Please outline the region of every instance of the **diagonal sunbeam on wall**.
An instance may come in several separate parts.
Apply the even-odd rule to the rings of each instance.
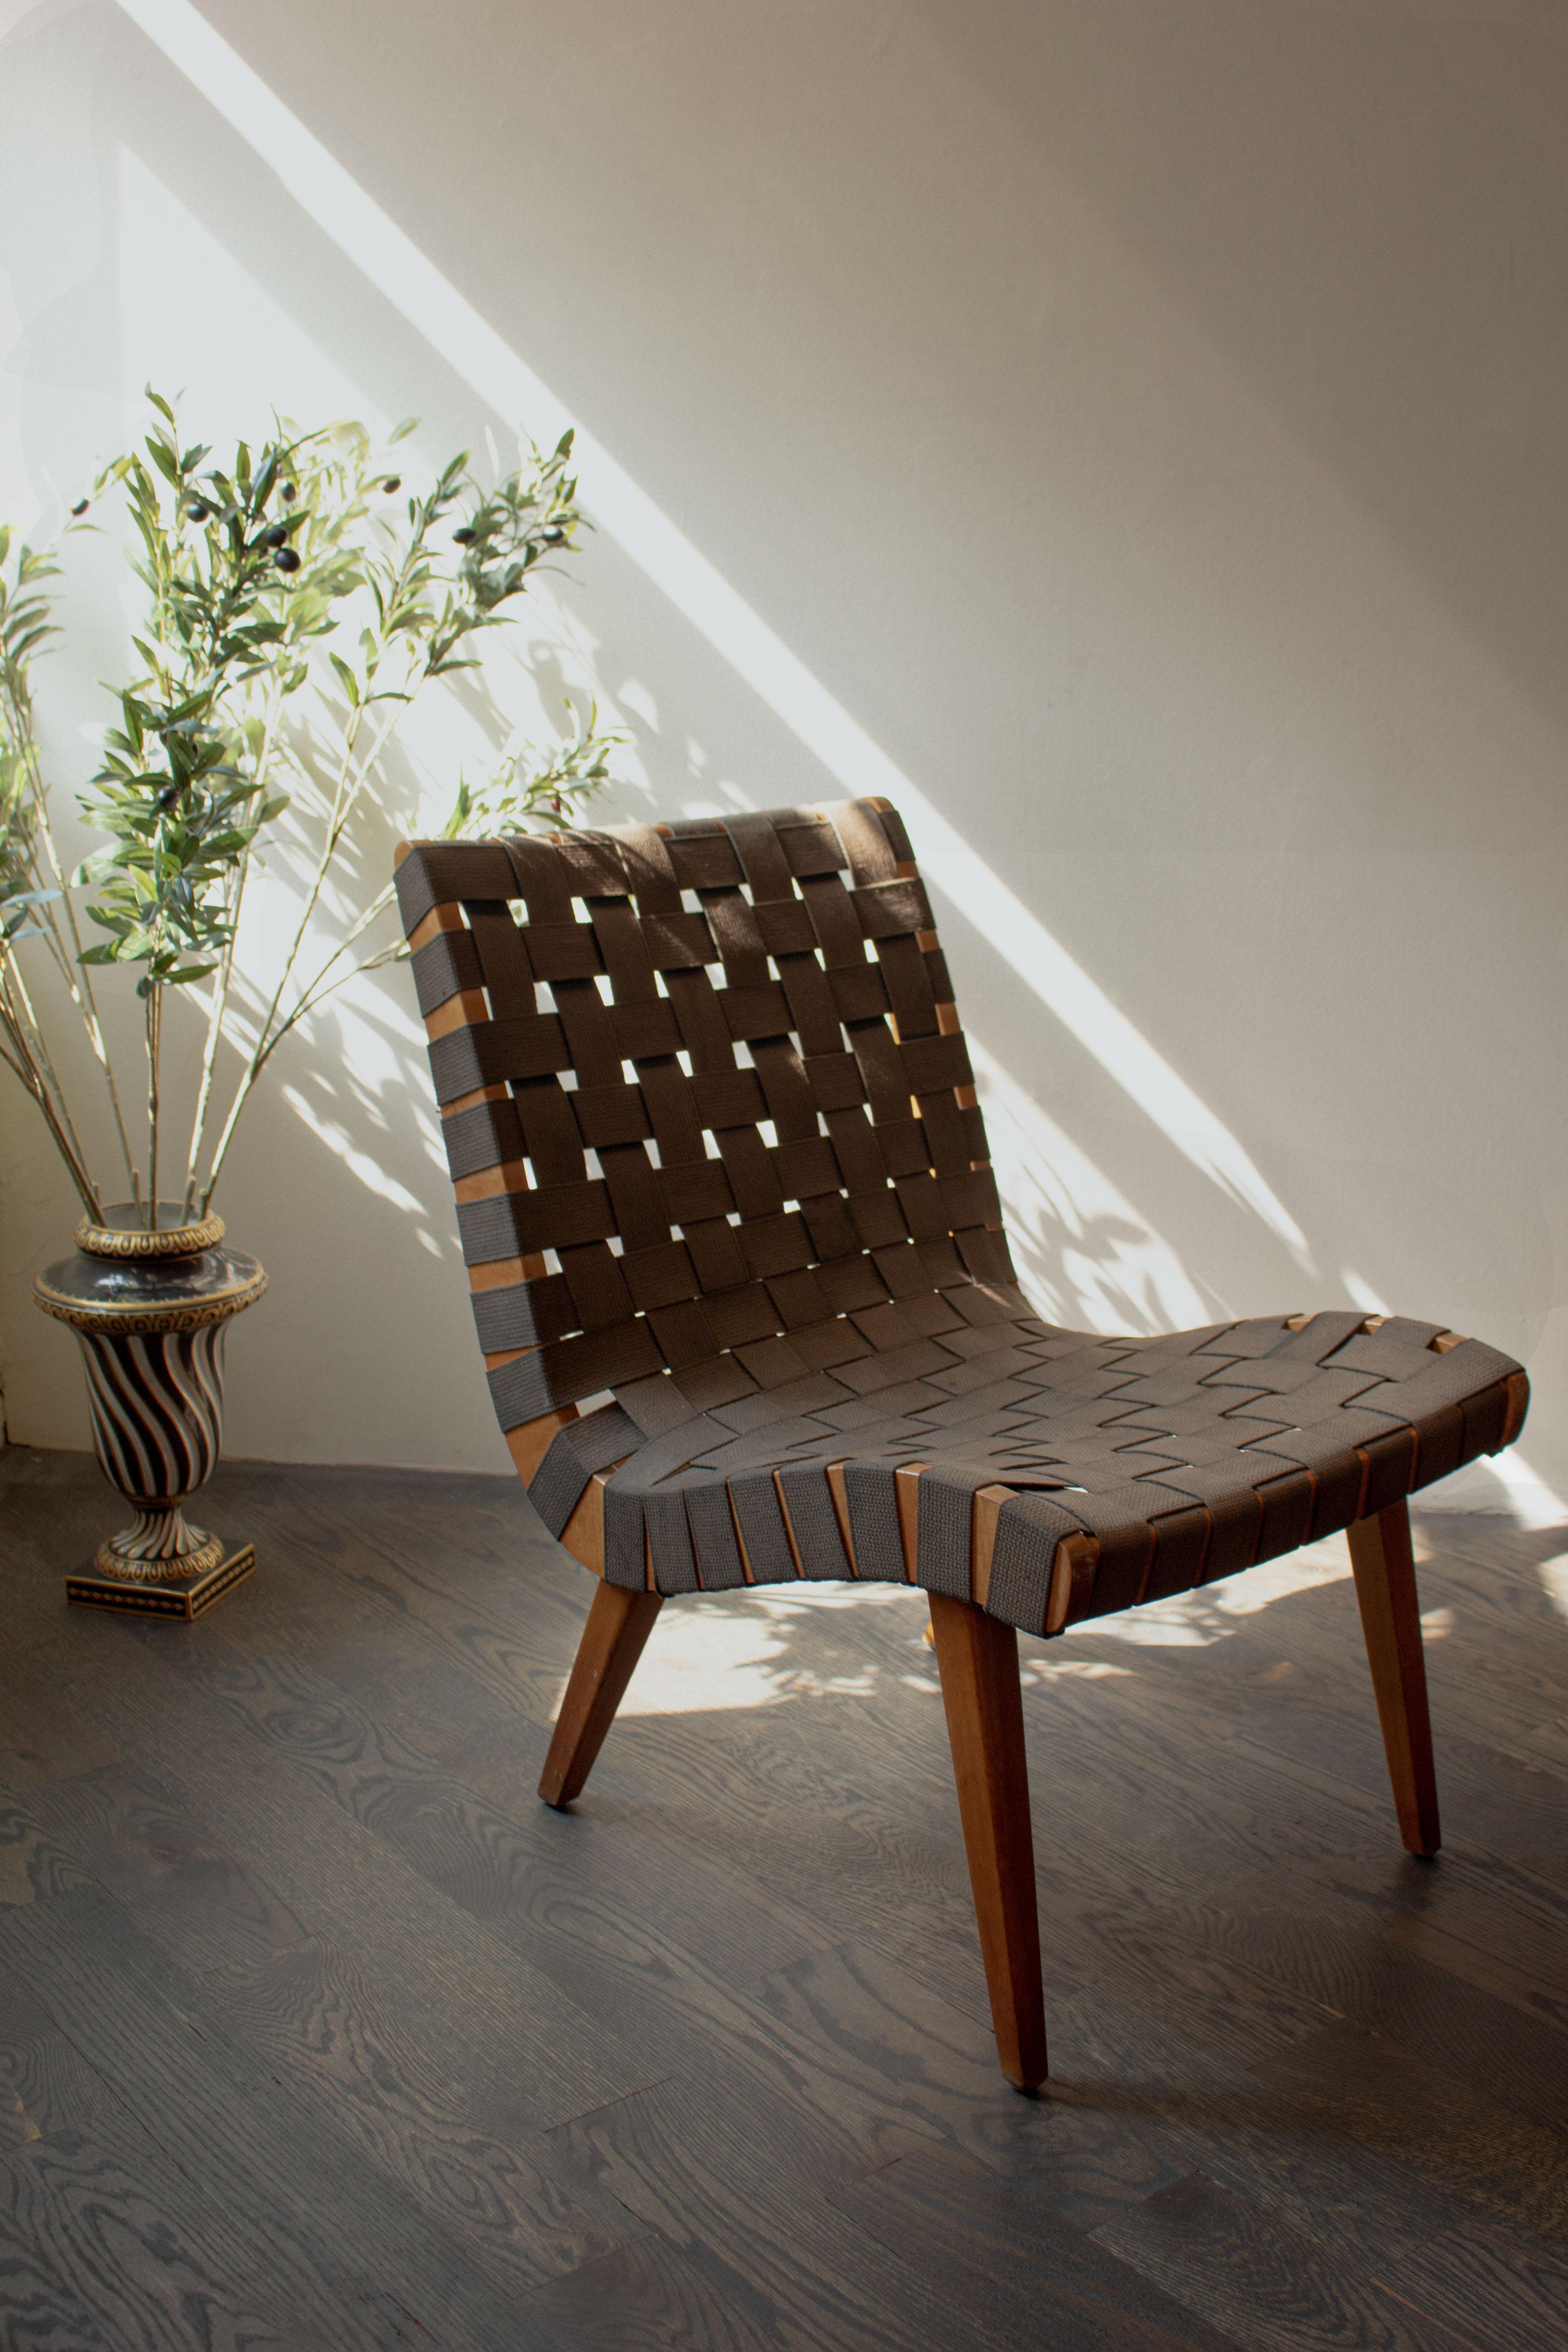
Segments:
[[[849,793],[892,798],[907,819],[924,868],[1024,982],[1194,1166],[1276,1235],[1307,1273],[1316,1270],[1303,1233],[1236,1138],[949,822],[591,435],[579,426],[577,446],[595,520]],[[278,175],[295,202],[498,416],[545,443],[577,420],[188,0],[118,0],[125,14]]]

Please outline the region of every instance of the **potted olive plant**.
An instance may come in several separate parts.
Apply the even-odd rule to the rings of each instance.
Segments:
[[[432,682],[478,664],[480,635],[514,617],[528,586],[584,526],[571,469],[572,435],[485,492],[457,456],[424,493],[405,493],[397,463],[356,423],[276,436],[218,465],[208,446],[182,446],[174,408],[150,391],[153,419],[141,446],[106,468],[65,530],[99,528],[106,505],[124,501],[141,604],[134,659],[84,812],[105,845],[70,872],[61,859],[34,707],[33,668],[54,636],[58,557],[0,530],[0,1056],[43,1118],[82,1204],[75,1251],[38,1276],[37,1302],[80,1339],[98,1459],[136,1513],[67,1584],[71,1599],[143,1612],[193,1618],[251,1570],[254,1551],[191,1525],[183,1506],[213,1471],[221,1444],[222,1347],[228,1322],[267,1287],[258,1262],[229,1245],[213,1204],[247,1099],[294,1030],[344,982],[405,951],[378,929],[391,887],[353,905],[355,830],[387,803],[387,755],[401,720]],[[570,811],[605,784],[610,744],[591,716],[549,754],[513,746],[478,788],[459,780],[447,833],[522,828],[536,813]],[[235,987],[248,877],[290,804],[314,858],[280,968],[261,994]],[[90,1084],[76,1087],[58,1042],[60,1022],[80,1024]],[[100,991],[133,987],[138,1012],[132,1054]],[[173,1097],[195,1109],[170,1133]],[[321,917],[348,906],[323,943]]]

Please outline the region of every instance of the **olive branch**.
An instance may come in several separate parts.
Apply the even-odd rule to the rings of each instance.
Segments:
[[[82,809],[105,845],[68,874],[58,853],[34,709],[33,666],[57,638],[58,551],[31,549],[0,529],[0,1055],[37,1107],[89,1218],[101,1220],[105,1203],[51,1043],[43,975],[84,1028],[138,1222],[157,1227],[165,1151],[164,1012],[170,991],[186,991],[203,1008],[202,1051],[176,1206],[184,1218],[206,1213],[250,1093],[284,1040],[336,990],[407,950],[375,929],[393,901],[390,885],[349,913],[325,956],[311,936],[324,900],[341,905],[355,836],[388,800],[387,756],[405,715],[433,681],[479,667],[483,633],[512,622],[533,579],[574,548],[583,528],[569,431],[548,456],[527,444],[522,463],[493,490],[479,488],[460,453],[424,494],[405,494],[391,449],[415,427],[411,418],[380,449],[357,422],[276,436],[218,465],[208,444],[182,446],[174,407],[149,388],[153,419],[141,445],[103,469],[61,533],[64,540],[108,494],[122,498],[134,530],[132,566],[145,602],[132,641],[141,670],[116,693],[118,716]],[[624,736],[599,730],[595,708],[563,746],[513,746],[478,786],[460,777],[445,835],[525,827],[538,817],[571,815],[609,782],[608,755]],[[293,802],[320,824],[320,838],[277,981],[252,1015],[237,1004],[237,952],[248,877],[277,822]],[[93,987],[108,966],[132,967],[140,1004],[144,1146],[139,1153]],[[239,1057],[231,1083],[219,1083],[224,1044]]]

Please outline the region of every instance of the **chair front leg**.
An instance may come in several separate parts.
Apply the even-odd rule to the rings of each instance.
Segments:
[[[661,1594],[626,1590],[601,1581],[597,1584],[557,1721],[539,1789],[540,1796],[553,1808],[562,1809],[581,1793],[663,1602]]]
[[[1418,1599],[1406,1503],[1403,1500],[1350,1527],[1348,1538],[1359,1607],[1403,1843],[1414,1853],[1426,1858],[1436,1853],[1441,1843]]]
[[[1048,2074],[1036,1887],[1016,1632],[973,1603],[932,1594],[930,1612],[998,2055],[1003,2073],[1019,2090],[1033,2091]]]

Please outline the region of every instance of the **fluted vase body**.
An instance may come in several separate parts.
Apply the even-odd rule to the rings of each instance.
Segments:
[[[256,1259],[225,1246],[221,1219],[185,1222],[172,1208],[149,1233],[126,1211],[110,1211],[101,1226],[84,1221],[77,1231],[78,1254],[48,1267],[34,1286],[38,1306],[74,1329],[83,1350],[95,1450],[106,1477],[134,1506],[134,1520],[100,1544],[90,1572],[67,1578],[68,1598],[101,1606],[184,1617],[197,1615],[255,1566],[250,1546],[236,1547],[188,1519],[184,1507],[212,1475],[221,1453],[224,1343],[230,1320],[262,1295],[268,1279]]]

